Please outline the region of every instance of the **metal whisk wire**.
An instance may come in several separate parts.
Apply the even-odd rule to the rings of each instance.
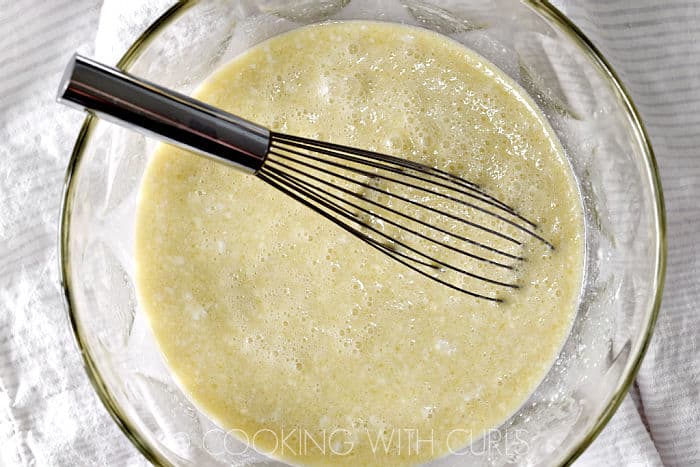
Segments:
[[[367,150],[278,133],[186,96],[75,54],[60,84],[58,101],[92,112],[122,125],[153,136],[251,174],[300,202],[394,260],[419,274],[450,288],[478,298],[496,302],[504,301],[489,287],[515,289],[519,287],[515,278],[516,266],[525,259],[522,255],[525,239],[532,238],[553,249],[553,245],[536,232],[537,226],[514,209],[488,193],[479,186],[449,172],[404,159]]]
[[[426,243],[456,254],[456,260],[470,259],[507,270],[514,270],[516,262],[525,260],[516,254],[458,234],[440,227],[438,223],[425,222],[368,197],[362,190],[370,190],[430,212],[433,219],[441,216],[504,240],[516,246],[522,246],[523,241],[501,232],[446,211],[421,204],[420,202],[372,184],[373,179],[411,188],[487,215],[553,248],[551,244],[534,231],[536,225],[519,214],[512,208],[488,194],[477,185],[444,171],[403,159],[366,150],[289,135],[271,132],[271,143],[267,159],[255,175],[259,178],[317,212],[329,220],[410,269],[441,284],[474,297],[499,302],[501,298],[468,289],[458,281],[450,281],[445,278],[445,270],[492,285],[509,288],[518,288],[517,283],[494,279],[426,253],[410,243],[390,235],[371,224],[368,219],[388,224]],[[430,235],[431,231],[460,241],[503,259],[495,259],[456,246]],[[338,185],[339,180],[355,188],[355,190]],[[401,221],[392,219],[381,211],[389,213]]]

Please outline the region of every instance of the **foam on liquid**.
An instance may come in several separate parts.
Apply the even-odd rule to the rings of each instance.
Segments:
[[[583,256],[583,228],[581,207],[574,179],[558,142],[539,110],[517,85],[481,57],[440,35],[419,29],[385,23],[344,22],[302,28],[265,41],[231,62],[208,79],[195,97],[278,131],[366,148],[434,165],[480,184],[539,224],[542,234],[558,248],[553,254],[535,245],[527,247],[528,260],[517,274],[522,288],[506,295],[506,304],[489,303],[460,294],[415,274],[259,180],[163,144],[152,158],[142,184],[136,236],[137,281],[140,300],[170,368],[192,399],[225,428],[244,430],[257,448],[294,463],[318,465],[395,465],[419,463],[459,448],[505,420],[525,401],[552,363],[570,327],[580,288]],[[279,442],[296,429],[284,448]]]

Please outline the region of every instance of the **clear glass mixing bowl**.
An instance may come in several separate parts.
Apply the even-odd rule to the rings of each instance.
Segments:
[[[575,26],[546,2],[509,0],[385,0],[215,1],[181,2],[169,10],[137,40],[118,65],[144,78],[188,93],[221,64],[252,45],[281,32],[315,22],[346,19],[366,19],[406,23],[438,31],[470,47],[492,61],[527,90],[546,114],[565,148],[580,185],[586,218],[586,272],[581,301],[573,328],[552,369],[524,406],[500,427],[461,451],[435,461],[432,465],[555,465],[571,463],[594,439],[618,406],[635,374],[648,343],[659,306],[665,266],[664,210],[658,176],[649,142],[632,103],[611,68]],[[234,436],[225,434],[189,401],[170,375],[138,305],[134,289],[132,247],[137,190],[154,141],[88,116],[78,138],[68,170],[61,222],[60,253],[66,302],[75,335],[93,383],[101,399],[120,427],[151,462],[169,465],[277,465],[281,463],[247,448]]]

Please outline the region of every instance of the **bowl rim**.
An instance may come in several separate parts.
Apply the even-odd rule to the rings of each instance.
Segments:
[[[649,346],[660,308],[666,272],[667,252],[666,214],[658,166],[648,135],[637,109],[617,74],[597,48],[569,18],[547,0],[525,0],[528,7],[564,32],[603,72],[612,84],[623,104],[646,158],[646,169],[654,195],[658,246],[656,253],[655,294],[651,309],[647,311],[648,319],[639,351],[634,356],[605,407],[581,442],[569,449],[560,465],[570,466],[597,437],[619,407],[636,375]],[[86,334],[74,309],[72,294],[72,281],[69,252],[70,230],[75,174],[78,170],[89,138],[98,119],[90,113],[84,120],[71,153],[65,176],[60,211],[58,238],[58,254],[60,286],[63,293],[64,308],[69,319],[76,347],[82,356],[87,376],[105,408],[120,429],[147,460],[156,465],[172,465],[149,440],[144,438],[134,422],[118,403],[104,381],[86,343]],[[118,61],[116,66],[126,71],[142,53],[146,47],[162,30],[196,4],[199,0],[180,0],[162,13],[154,22],[143,31]]]

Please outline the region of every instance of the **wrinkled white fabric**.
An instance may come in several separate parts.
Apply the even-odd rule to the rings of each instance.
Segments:
[[[64,172],[81,120],[80,114],[55,105],[53,98],[62,67],[75,49],[113,64],[138,34],[172,2],[163,0],[56,0],[0,0],[0,265],[0,465],[143,465],[147,462],[125,438],[100,403],[85,374],[63,308],[56,259],[57,218]],[[576,466],[700,466],[700,301],[700,251],[695,247],[700,237],[700,105],[700,3],[696,1],[610,0],[562,0],[554,2],[574,20],[603,52],[620,75],[641,112],[657,155],[666,197],[669,246],[668,272],[662,309],[651,346],[630,394],[603,432],[577,462]]]

